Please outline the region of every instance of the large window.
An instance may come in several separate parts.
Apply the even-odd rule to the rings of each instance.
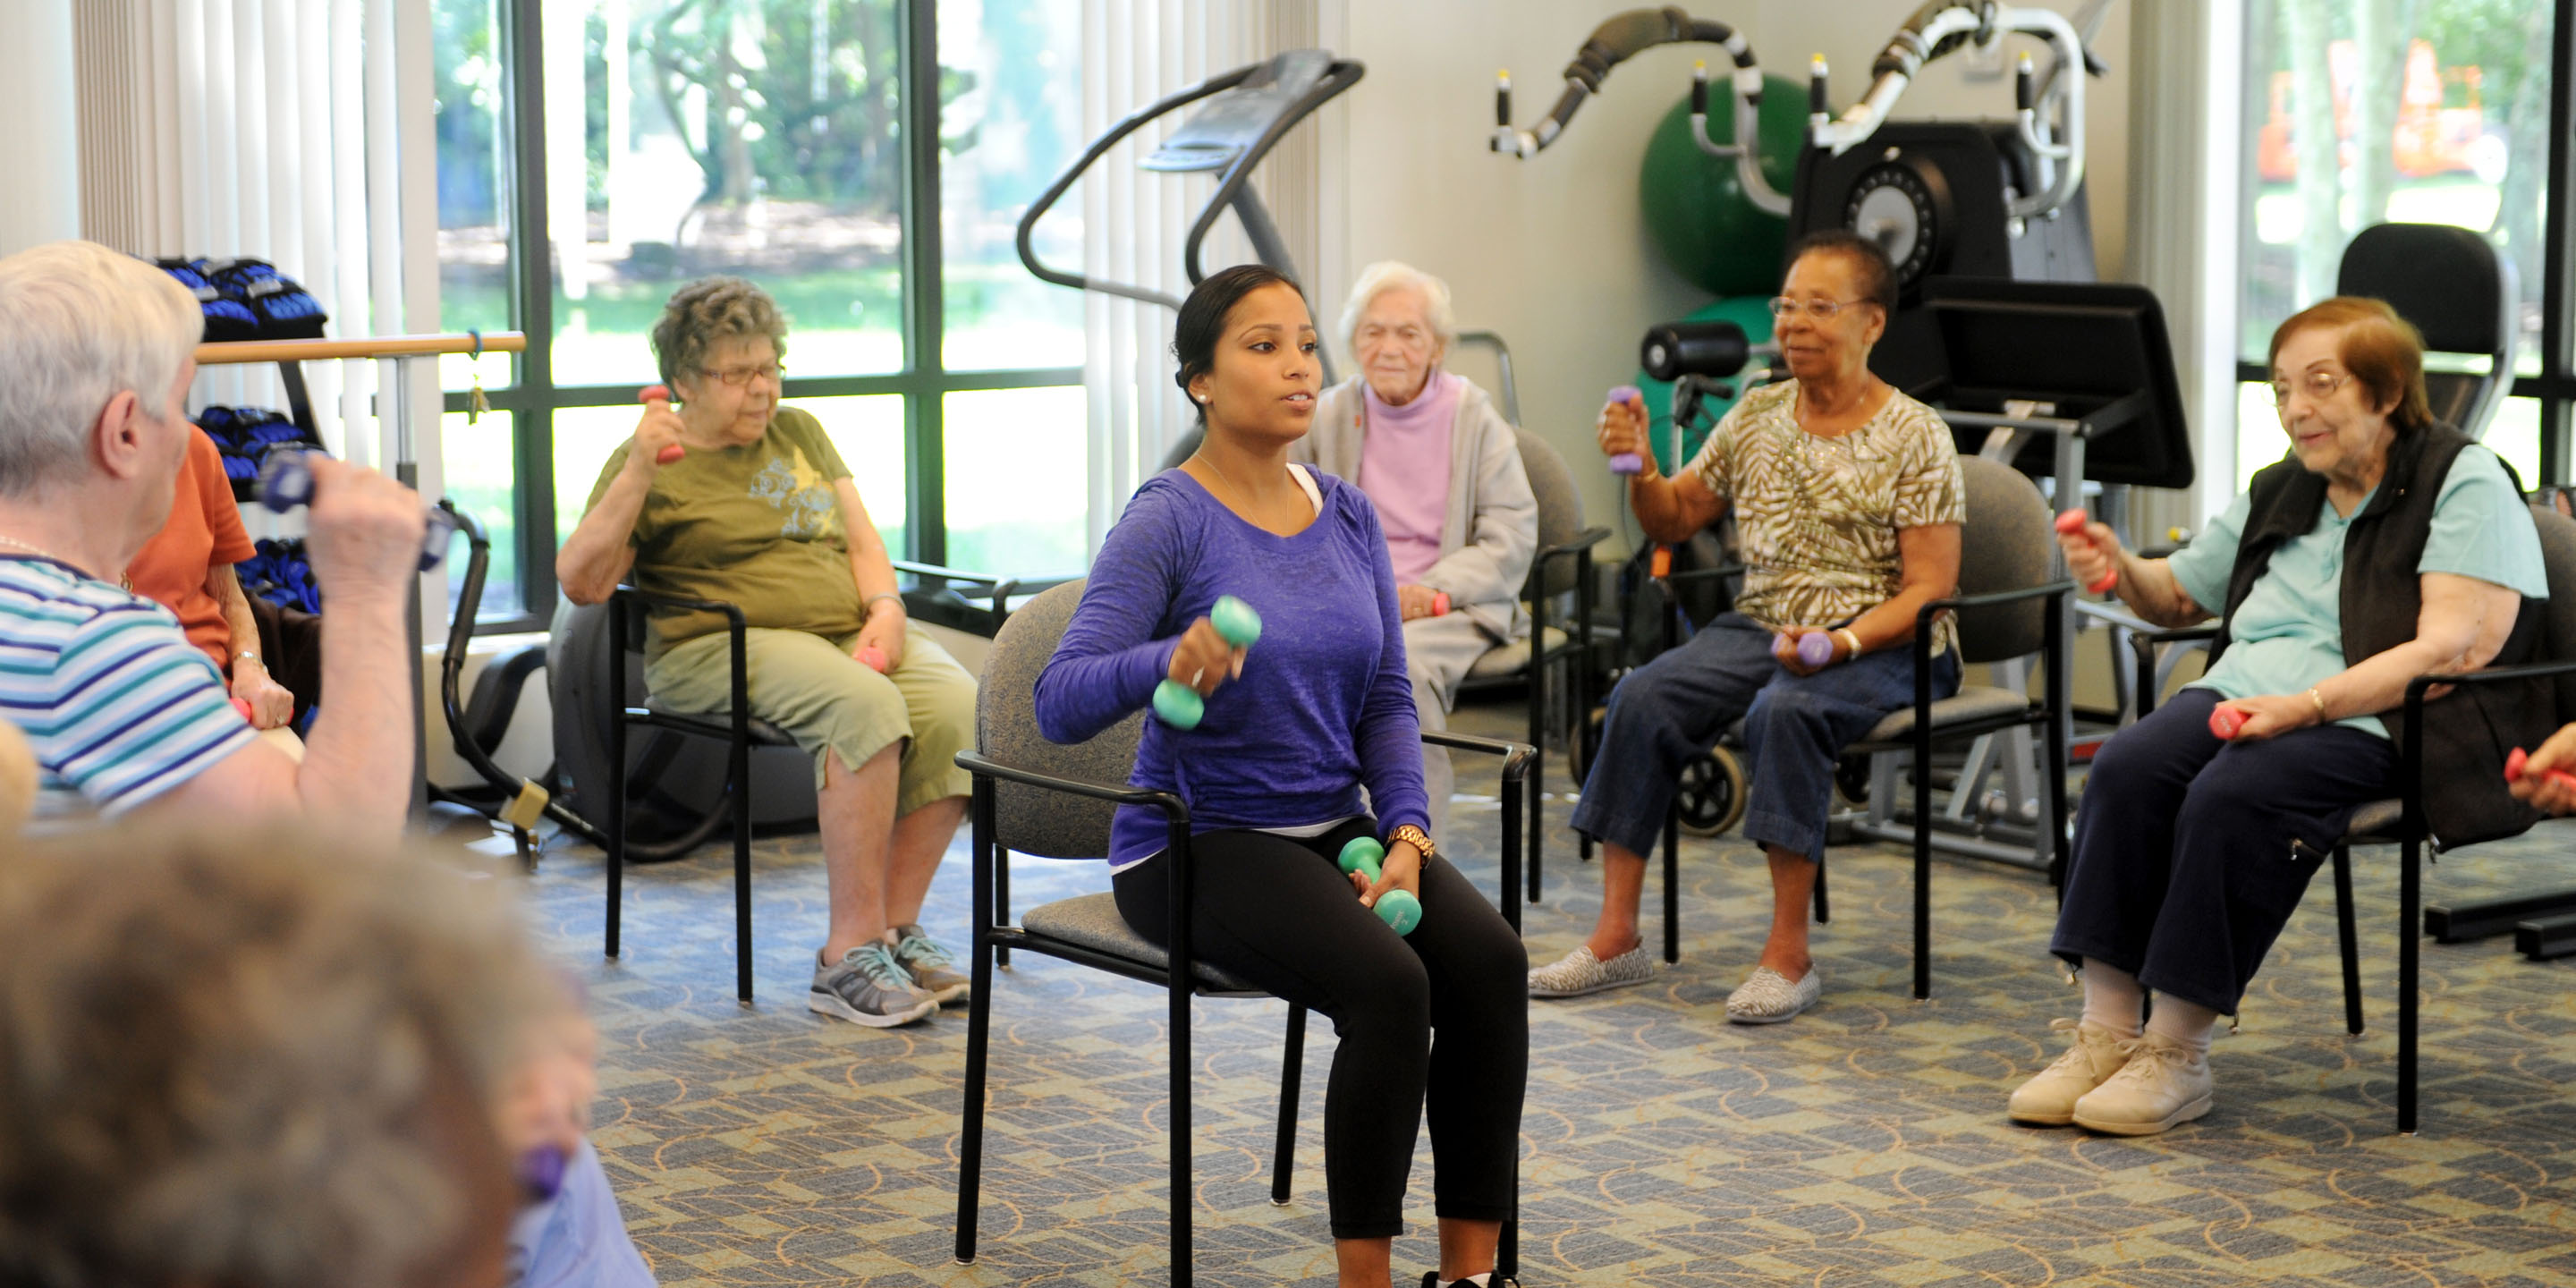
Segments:
[[[577,523],[606,454],[633,428],[636,389],[658,379],[647,335],[674,287],[709,273],[749,277],[778,299],[789,319],[785,397],[823,419],[892,549],[916,559],[1015,572],[1078,568],[1084,555],[1083,313],[1076,293],[1038,283],[1019,266],[1012,239],[1019,214],[1080,147],[1079,0],[435,0],[442,323],[449,329],[518,327],[531,333],[530,352],[515,361],[447,362],[449,494],[485,516],[497,549],[483,610],[488,628],[540,621],[553,609],[552,551]],[[1081,220],[1074,211],[1049,220],[1050,251],[1078,259]],[[479,373],[492,409],[467,425],[468,387]]]
[[[2271,332],[2295,310],[2333,293],[2342,250],[2357,231],[2380,222],[2439,223],[2472,229],[2487,237],[2516,268],[2522,298],[2514,396],[2501,408],[2484,439],[2531,481],[2564,481],[2569,400],[2575,396],[2566,326],[2568,244],[2564,186],[2568,151],[2567,0],[2247,0],[2244,95],[2245,180],[2241,216],[2241,398],[2236,473],[2240,482],[2285,451],[2263,368]]]

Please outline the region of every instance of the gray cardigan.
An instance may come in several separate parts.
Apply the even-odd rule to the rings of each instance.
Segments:
[[[1522,637],[1529,627],[1520,599],[1537,543],[1537,505],[1518,452],[1516,433],[1484,390],[1464,379],[1452,432],[1450,485],[1438,559],[1421,583],[1448,593],[1454,604],[1501,644]],[[1363,378],[1355,377],[1321,392],[1310,432],[1290,448],[1290,458],[1357,484],[1363,443]]]

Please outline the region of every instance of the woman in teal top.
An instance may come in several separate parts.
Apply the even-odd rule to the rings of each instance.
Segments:
[[[2336,297],[2289,318],[2272,339],[2273,392],[2291,448],[2185,550],[2155,561],[2120,550],[2111,529],[2097,523],[2062,539],[2074,575],[2088,585],[2116,570],[2118,598],[2158,625],[2221,621],[2204,678],[2106,744],[2094,761],[2079,812],[2052,951],[2083,969],[2086,1008],[2069,1051],[2010,1097],[2013,1120],[2131,1135],[2156,1133],[2207,1113],[2213,1096],[2207,1049],[2217,1015],[2230,1013],[2357,806],[2396,795],[2397,729],[2407,683],[2422,675],[2527,659],[2537,639],[2546,579],[2536,529],[2510,471],[2495,454],[2431,418],[2423,391],[2420,338],[2381,301]],[[2505,794],[2501,758],[2549,703],[2480,687],[2433,703],[2423,715],[2427,763],[2439,766],[2428,823],[2446,844],[2502,833],[2530,817]],[[2140,1023],[2145,989],[2157,992],[2152,1022]]]

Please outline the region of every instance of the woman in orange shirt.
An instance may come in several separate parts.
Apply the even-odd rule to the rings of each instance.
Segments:
[[[293,694],[271,677],[260,654],[258,628],[233,566],[257,553],[244,527],[214,440],[200,431],[192,435],[168,521],[126,570],[129,589],[168,608],[177,618],[190,643],[203,650],[226,680],[231,696],[248,704],[253,727],[265,730],[287,725],[295,715]]]

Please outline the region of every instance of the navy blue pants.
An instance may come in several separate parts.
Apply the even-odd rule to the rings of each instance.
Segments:
[[[1339,1038],[1325,1097],[1324,1153],[1330,1226],[1335,1239],[1392,1237],[1402,1232],[1402,1207],[1419,1129],[1427,1117],[1435,1160],[1434,1209],[1441,1218],[1503,1222],[1514,1213],[1514,1173],[1528,1061],[1526,954],[1510,923],[1444,856],[1429,859],[1420,872],[1421,923],[1401,938],[1362,905],[1334,858],[1351,838],[1376,834],[1373,821],[1362,816],[1316,838],[1298,839],[1250,830],[1214,831],[1193,836],[1194,955],[1332,1020]],[[1169,926],[1167,851],[1115,874],[1112,885],[1121,917],[1148,939],[1161,944]]]
[[[1704,754],[1733,722],[1743,718],[1750,761],[1742,835],[1760,845],[1776,845],[1821,861],[1836,763],[1843,748],[1857,740],[1890,712],[1913,703],[1914,679],[1910,647],[1881,650],[1801,678],[1781,666],[1770,651],[1773,632],[1739,613],[1727,611],[1678,648],[1666,652],[1621,680],[1610,696],[1602,738],[1570,825],[1584,834],[1644,856],[1655,844],[1678,790],[1679,773],[1691,758]],[[1933,660],[1933,694],[1937,699],[1957,692],[1961,665],[1953,651]]]
[[[2217,693],[2192,687],[2104,744],[2094,760],[2076,817],[2074,844],[2051,950],[2073,964],[2089,956],[2136,975],[2146,988],[2233,1015],[2245,989],[2358,806],[2395,795],[2396,752],[2388,739],[2340,726],[2313,727],[2242,745],[2220,740],[2207,729]]]

